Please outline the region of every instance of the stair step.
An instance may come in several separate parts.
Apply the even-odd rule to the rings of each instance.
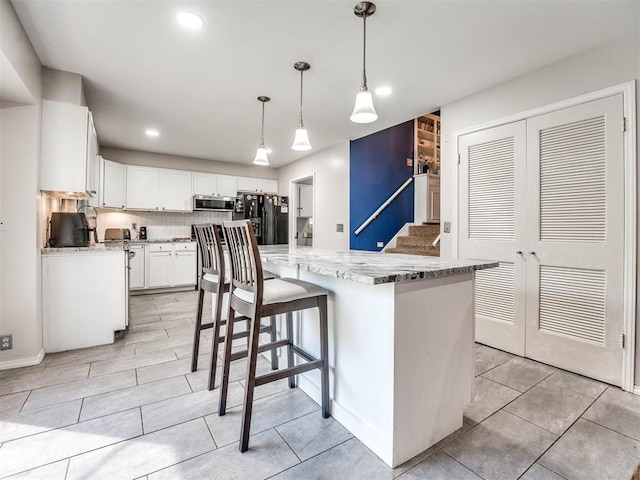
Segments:
[[[387,253],[393,253],[406,254],[426,256],[434,256],[439,257],[440,255],[439,248],[431,246],[432,247],[420,248],[390,248],[384,251]]]
[[[399,236],[396,240],[396,246],[400,248],[415,247],[421,247],[432,246],[432,242],[435,240],[435,236],[430,237],[424,236]]]
[[[417,225],[409,226],[409,236],[432,236],[434,239],[440,232],[440,224],[424,224],[422,225]]]

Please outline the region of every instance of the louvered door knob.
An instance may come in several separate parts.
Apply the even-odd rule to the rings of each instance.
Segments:
[[[535,256],[536,254],[536,252],[534,251],[529,251],[529,254]]]
[[[521,255],[524,253],[520,250],[518,250],[517,249],[516,254]]]

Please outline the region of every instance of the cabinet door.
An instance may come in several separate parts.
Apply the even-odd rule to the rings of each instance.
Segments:
[[[216,175],[212,174],[204,173],[200,173],[194,172],[192,177],[193,191],[193,195],[215,195],[216,189]]]
[[[130,281],[129,285],[131,289],[140,289],[145,287],[145,249],[144,245],[130,245],[130,251],[135,253],[134,257],[130,259]]]
[[[242,177],[238,177],[238,190],[241,191],[254,192],[258,191],[258,178]]]
[[[196,281],[197,258],[196,257],[196,244],[191,242],[187,243],[178,243],[174,244],[174,271],[173,284],[177,286],[180,285],[195,285]]]
[[[86,195],[87,161],[87,146],[88,108],[72,104],[47,100],[43,100],[40,186],[40,190],[59,192],[72,192],[76,194]]]
[[[309,185],[299,185],[299,194],[298,217],[313,217],[313,186]]]
[[[265,193],[269,193],[278,194],[278,181],[269,179],[258,179],[258,190]]]
[[[437,185],[429,186],[428,207],[428,213],[427,222],[440,222],[440,187],[438,183]]]
[[[130,166],[126,166],[126,207],[130,209],[157,210],[159,203],[159,173],[158,169],[148,167]]]
[[[87,139],[86,166],[86,190],[90,197],[93,197],[97,195],[97,185],[95,175],[96,171],[96,161],[95,161],[98,151],[98,143],[97,136],[91,112],[88,112]]]
[[[172,251],[171,244],[161,244],[157,245],[153,245],[149,247],[150,250],[148,256],[149,263],[148,266],[148,285],[150,288],[171,286],[173,282],[172,255]]]
[[[111,208],[125,208],[126,202],[127,168],[121,164],[107,160],[103,160],[102,192],[101,191],[102,201],[102,207]]]
[[[172,211],[191,211],[191,199],[192,195],[191,176],[190,172],[174,170],[170,170],[160,169],[160,209]]]
[[[103,203],[103,191],[102,182],[103,172],[102,174],[103,166],[103,161],[101,156],[95,154],[94,161],[94,184],[96,187],[97,192],[89,199],[88,204],[96,208],[100,208]],[[122,187],[123,191],[125,187],[124,184]]]
[[[234,176],[222,175],[217,175],[217,182],[216,195],[221,196],[236,197],[238,190],[238,177]]]

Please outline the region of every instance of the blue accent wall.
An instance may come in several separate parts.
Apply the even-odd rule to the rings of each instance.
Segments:
[[[375,246],[379,240],[385,244],[408,222],[412,222],[414,217],[414,187],[413,182],[371,223],[357,236],[353,232],[373,213],[409,178],[413,175],[413,167],[407,166],[406,158],[413,158],[414,138],[414,121],[407,122],[350,142],[350,249],[377,251],[382,249]]]

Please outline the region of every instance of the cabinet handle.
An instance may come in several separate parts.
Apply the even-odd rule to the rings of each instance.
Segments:
[[[96,190],[92,190],[91,192],[92,194],[96,194],[98,192]]]
[[[518,250],[517,249],[516,254],[521,255],[524,253],[520,250]]]
[[[529,254],[533,256],[537,255],[536,254],[536,252],[534,251],[529,251]]]
[[[125,205],[123,205],[120,207],[124,209],[125,207]]]

